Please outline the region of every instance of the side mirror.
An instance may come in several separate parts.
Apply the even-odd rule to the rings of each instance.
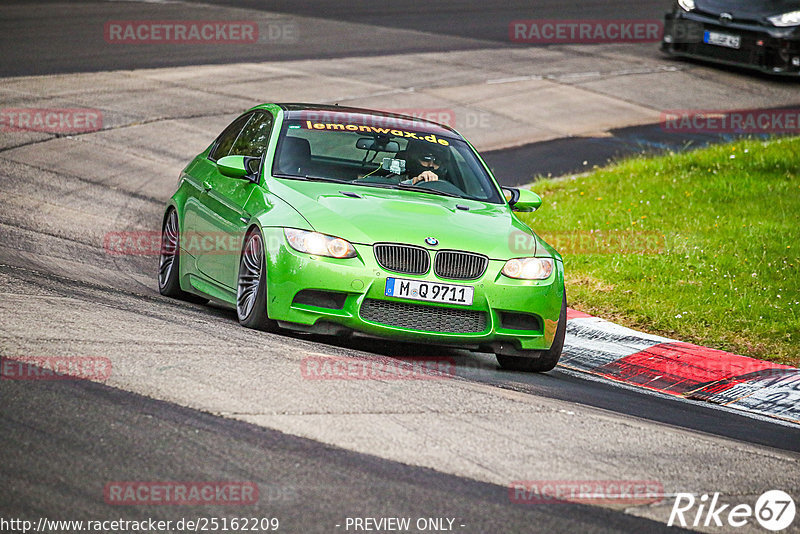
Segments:
[[[261,158],[243,156],[239,155],[233,155],[220,158],[216,163],[218,170],[222,175],[233,178],[247,178],[254,182],[257,181],[257,175]]]
[[[531,212],[536,210],[542,205],[542,198],[537,194],[529,190],[514,188],[506,188],[503,188],[503,190],[506,200],[513,211],[522,212]]]

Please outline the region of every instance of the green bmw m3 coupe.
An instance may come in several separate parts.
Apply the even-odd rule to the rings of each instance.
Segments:
[[[556,366],[563,347],[566,325],[566,303],[562,257],[518,218],[515,212],[536,210],[543,201],[531,191],[500,187],[475,149],[452,128],[412,117],[363,109],[307,104],[262,104],[238,117],[182,171],[178,187],[164,214],[158,282],[162,295],[196,301],[212,300],[235,308],[242,326],[269,331],[285,329],[332,335],[360,335],[493,352],[504,369],[545,372]]]

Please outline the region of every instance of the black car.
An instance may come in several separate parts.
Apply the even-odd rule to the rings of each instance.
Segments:
[[[756,69],[766,73],[800,76],[800,0],[677,0],[672,12],[666,14],[662,50],[670,55],[693,58]]]

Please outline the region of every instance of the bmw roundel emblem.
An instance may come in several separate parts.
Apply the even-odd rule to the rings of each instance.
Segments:
[[[425,239],[425,243],[431,246],[437,246],[439,242],[438,241],[436,238],[432,237],[428,237]]]

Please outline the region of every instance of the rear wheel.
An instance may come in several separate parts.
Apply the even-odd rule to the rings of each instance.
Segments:
[[[555,337],[550,349],[543,351],[539,351],[539,356],[535,358],[512,356],[498,354],[496,355],[498,362],[503,369],[509,370],[529,372],[544,372],[549,371],[556,367],[561,355],[564,344],[566,328],[566,293],[564,293],[559,320],[557,326]]]
[[[160,293],[165,296],[197,303],[206,303],[208,299],[185,292],[181,289],[179,280],[180,274],[180,247],[178,217],[176,209],[170,209],[165,219],[162,232],[158,279]]]
[[[258,230],[253,230],[247,235],[241,257],[237,285],[237,295],[236,306],[238,319],[241,325],[250,328],[272,332],[277,330],[277,323],[269,319],[267,312],[267,280],[263,240],[261,234]]]

